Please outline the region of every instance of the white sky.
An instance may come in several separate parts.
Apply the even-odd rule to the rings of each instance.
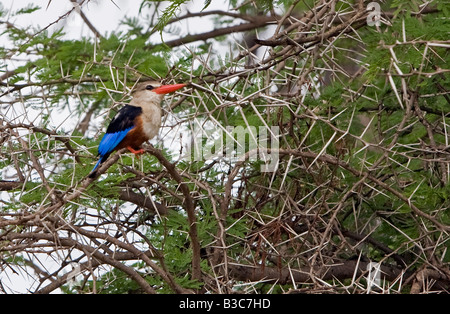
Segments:
[[[90,21],[99,31],[102,35],[119,30],[119,22],[124,16],[135,17],[139,16],[138,14],[141,0],[113,0],[91,0],[81,8]],[[31,3],[41,6],[41,9],[29,14],[10,18],[9,22],[22,26],[28,26],[32,25],[41,28],[46,26],[56,21],[73,7],[70,0],[51,0],[50,5],[47,0],[1,0],[2,5],[11,12],[15,12]],[[77,13],[73,12],[68,18],[62,20],[55,25],[56,28],[64,27],[67,38],[77,39],[83,36],[92,36],[92,32],[88,28]],[[195,20],[191,19],[189,25],[180,25],[184,29],[188,29],[194,33],[197,31],[203,31],[213,26],[212,21],[209,25],[205,25],[205,19],[196,25]],[[184,6],[192,12],[199,11],[204,7],[204,0],[193,0]],[[206,10],[222,9],[226,2],[223,0],[214,0]],[[149,13],[148,7],[144,7],[142,15]]]

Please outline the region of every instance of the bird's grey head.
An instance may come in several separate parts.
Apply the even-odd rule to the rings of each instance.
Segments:
[[[181,84],[163,85],[159,82],[155,81],[147,81],[140,83],[136,84],[132,91],[133,99],[136,100],[129,103],[132,105],[141,104],[140,107],[144,103],[151,103],[159,105],[165,94],[173,92],[187,85],[185,84]]]
[[[132,94],[134,94],[140,92],[151,92],[155,90],[162,85],[160,82],[154,81],[147,81],[139,83],[138,83],[134,86],[132,90]]]

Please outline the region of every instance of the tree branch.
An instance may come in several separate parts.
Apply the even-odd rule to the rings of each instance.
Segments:
[[[243,32],[267,26],[271,24],[276,22],[276,19],[273,17],[264,16],[257,19],[254,22],[244,23],[238,25],[232,26],[216,29],[212,31],[207,32],[193,35],[188,35],[184,37],[164,42],[158,45],[164,45],[171,48],[187,44],[192,42],[199,41],[205,41],[205,40],[233,33]],[[147,49],[151,49],[157,45],[147,46]]]
[[[152,146],[148,146],[145,150],[157,158],[161,164],[165,167],[174,180],[178,183],[185,199],[184,200],[186,211],[188,216],[189,226],[189,235],[190,235],[193,253],[192,264],[192,278],[196,280],[201,280],[201,271],[200,264],[201,260],[200,253],[200,243],[198,238],[197,227],[197,221],[194,204],[189,188],[183,180],[181,176],[176,169],[175,164],[173,164],[166,159],[160,151]]]
[[[146,196],[133,192],[130,188],[126,188],[119,192],[119,198],[124,201],[130,202],[139,206],[147,210],[153,215],[157,214],[162,215],[168,215],[168,208],[164,205],[160,203],[153,201],[150,197]]]
[[[229,264],[229,273],[235,280],[239,280],[255,282],[262,281],[270,283],[275,283],[285,285],[293,282],[298,283],[304,283],[311,282],[314,277],[324,280],[329,280],[336,279],[341,281],[347,279],[366,275],[368,273],[367,269],[369,262],[351,260],[347,260],[328,266],[324,265],[312,268],[308,267],[304,267],[300,269],[296,269],[278,268],[258,265],[257,266],[238,264]],[[403,269],[387,265],[381,265],[381,280],[385,279],[392,282],[402,276],[407,276],[411,272],[407,272]]]
[[[30,233],[23,232],[21,233],[10,232],[10,233],[2,236],[2,238],[11,241],[19,239],[34,239],[45,240],[69,248],[75,247],[81,251],[88,252],[95,258],[103,262],[121,270],[128,275],[139,284],[140,287],[146,292],[152,294],[156,293],[154,289],[147,283],[148,282],[132,268],[127,266],[116,259],[106,254],[102,254],[99,250],[90,246],[82,244],[78,241],[65,237],[60,237],[53,233],[34,232]],[[59,281],[55,281],[46,287],[40,290],[35,292],[37,294],[48,293],[52,291],[62,284],[63,284],[62,280],[67,279],[63,277],[63,279]],[[135,255],[135,260],[139,257]]]
[[[85,23],[94,34],[95,36],[99,38],[103,38],[103,37],[100,33],[89,20],[82,10],[80,5],[79,5],[77,0],[70,0],[78,13]]]

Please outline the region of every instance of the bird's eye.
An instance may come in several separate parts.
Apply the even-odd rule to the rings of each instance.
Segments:
[[[146,88],[146,90],[153,90],[154,88],[155,87],[151,85],[147,85]]]

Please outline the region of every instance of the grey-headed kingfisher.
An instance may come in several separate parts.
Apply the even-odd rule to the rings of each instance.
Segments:
[[[130,103],[121,108],[110,123],[98,147],[98,155],[100,158],[89,176],[92,178],[96,176],[96,171],[100,164],[104,162],[114,150],[118,150],[122,148],[126,148],[131,152],[137,155],[145,151],[140,147],[143,143],[151,139],[158,133],[161,123],[162,112],[160,104],[165,94],[173,92],[185,86],[185,84],[162,85],[158,82],[152,81],[147,81],[136,85],[132,92],[133,97]]]

